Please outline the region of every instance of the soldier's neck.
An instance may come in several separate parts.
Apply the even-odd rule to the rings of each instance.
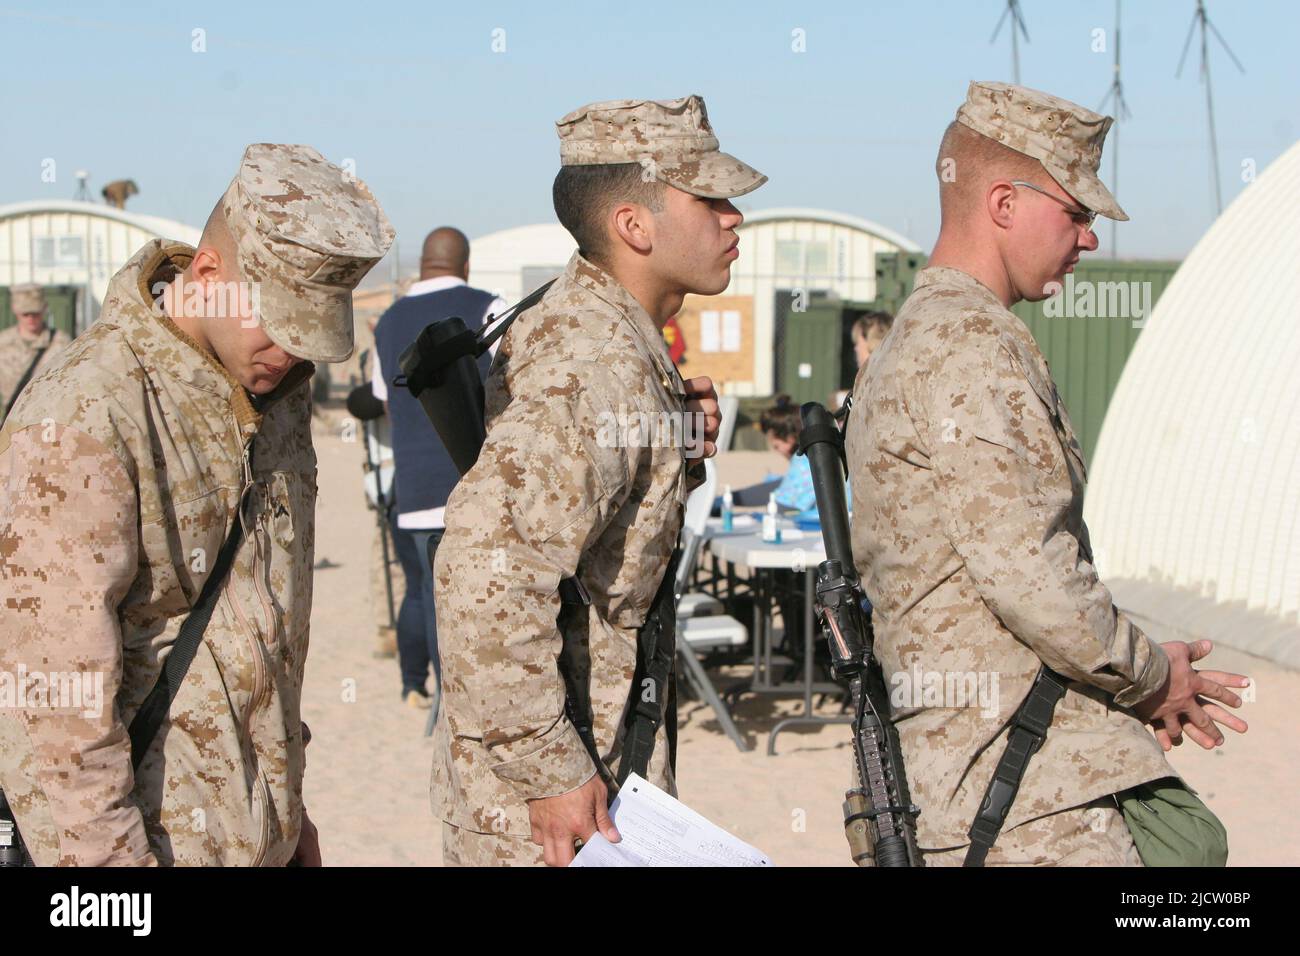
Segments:
[[[994,293],[1007,309],[1020,300],[997,247],[991,242],[967,235],[941,230],[940,236],[927,262],[927,267],[945,267],[955,269],[972,277]]]
[[[662,331],[668,320],[679,312],[686,294],[679,288],[666,286],[659,277],[640,273],[613,265],[602,265],[632,296],[646,311],[658,329]]]
[[[162,298],[163,308],[169,319],[198,345],[202,349],[209,352],[213,351],[206,337],[199,317],[186,314],[185,304],[186,300],[186,292],[190,290],[192,281],[188,268],[175,277],[164,292]]]

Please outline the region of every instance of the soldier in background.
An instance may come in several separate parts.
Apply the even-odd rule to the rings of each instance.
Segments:
[[[246,149],[239,171],[205,225],[198,248],[157,239],[146,244],[111,281],[100,317],[20,399],[0,434],[0,570],[6,618],[0,637],[0,671],[43,674],[47,693],[30,692],[0,715],[0,781],[31,854],[40,865],[319,865],[318,840],[301,801],[308,732],[299,711],[312,596],[316,459],[310,430],[312,362],[343,362],[353,350],[352,290],[392,243],[393,231],[369,189],[308,147],[258,144]],[[158,732],[147,739],[135,770],[127,729],[149,693],[227,539],[239,545],[197,652]],[[76,702],[51,693],[55,684],[84,691]],[[238,522],[243,538],[228,537]]]
[[[22,389],[37,375],[53,364],[55,358],[71,341],[66,333],[48,326],[46,322],[48,308],[43,288],[35,284],[23,284],[10,288],[11,306],[15,319],[15,325],[0,332],[0,425],[8,414]]]
[[[451,494],[435,568],[445,704],[434,740],[433,803],[443,822],[443,862],[460,865],[570,863],[576,841],[597,832],[618,840],[608,816],[606,776],[621,756],[622,729],[637,664],[637,632],[647,618],[681,531],[686,493],[704,477],[698,460],[688,481],[688,458],[712,454],[719,421],[716,395],[707,377],[684,382],[670,358],[661,330],[689,293],[719,294],[728,286],[742,217],[729,200],[759,187],[767,177],[720,151],[699,96],[670,101],[624,100],[586,105],[558,121],[562,168],[552,188],[557,217],[577,241],[578,251],[538,305],[523,313],[504,335],[486,385],[487,439],[477,462]],[[667,732],[659,728],[646,774],[658,787],[674,790]],[[556,661],[590,696],[589,712],[566,715],[566,685]],[[560,581],[575,574],[591,605],[568,604],[560,627]],[[654,434],[654,424],[704,418],[693,437]],[[670,721],[671,693],[653,702]],[[590,724],[587,741],[575,720]]]
[[[1041,351],[1010,305],[1046,298],[1085,251],[1097,249],[1093,217],[1128,218],[1096,175],[1109,119],[1044,93],[999,83],[975,83],[942,141],[938,159],[942,216],[940,240],[887,337],[857,377],[846,440],[852,489],[854,553],[874,610],[876,645],[885,673],[904,680],[895,714],[918,818],[918,842],[929,865],[960,865],[979,805],[1006,745],[1008,724],[1044,664],[1071,681],[986,863],[1004,864],[1141,865],[1114,794],[1174,774],[1162,753],[1185,734],[1206,749],[1224,742],[1216,722],[1243,733],[1247,725],[1221,707],[1241,704],[1228,687],[1247,686],[1239,675],[1192,669],[1210,642],[1156,644],[1116,607],[1097,576],[1082,508],[1086,472],[1082,452]],[[945,687],[980,685],[990,692],[978,699],[932,701],[905,683],[925,674],[942,675]]]

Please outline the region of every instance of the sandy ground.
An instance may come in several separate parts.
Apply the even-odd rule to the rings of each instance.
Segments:
[[[313,731],[304,793],[309,812],[320,830],[324,861],[336,865],[441,865],[440,836],[429,806],[428,787],[431,747],[423,732],[426,714],[402,705],[396,661],[372,658],[375,627],[367,575],[374,515],[366,510],[360,484],[363,450],[358,441],[347,441],[343,414],[331,408],[318,419],[316,430],[320,490],[316,527],[317,572],[312,635],[302,710]],[[723,735],[709,708],[690,700],[681,707],[678,769],[681,800],[764,852],[778,865],[850,865],[842,833],[840,804],[851,767],[847,726],[784,730],[775,757],[766,756],[767,733],[776,721],[802,707],[801,701],[743,698],[733,716],[753,749],[743,754]],[[1300,698],[1300,673],[1230,650],[1215,650],[1212,666],[1249,674],[1256,679],[1255,699],[1242,707],[1252,730],[1210,753],[1188,743],[1174,753],[1171,761],[1222,819],[1229,831],[1232,865],[1300,864],[1300,819],[1294,811],[1300,764],[1291,704]],[[758,480],[774,465],[772,457],[753,453],[725,462],[720,475],[735,486]]]

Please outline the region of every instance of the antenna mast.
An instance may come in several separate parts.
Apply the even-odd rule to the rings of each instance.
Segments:
[[[1212,32],[1242,74],[1246,73],[1242,65],[1208,17],[1203,0],[1197,0],[1196,10],[1193,17],[1175,76],[1179,79],[1196,28],[1200,26],[1200,77],[1205,86],[1210,143],[1211,165],[1217,214],[1222,212],[1222,200],[1220,174],[1208,52],[1208,34]]]
[[[1029,37],[1020,8],[1019,0],[1007,0],[1007,5],[990,39],[990,44],[995,42],[1004,22],[1010,19],[1010,25],[1012,53],[1012,75],[1014,84],[1020,85],[1020,71],[1019,60],[1018,31],[1023,34],[1025,41],[1029,43]]]
[[[1118,165],[1119,127],[1121,121],[1130,118],[1131,114],[1124,98],[1121,74],[1121,43],[1120,38],[1121,0],[1115,0],[1114,56],[1112,84],[1099,107],[1099,111],[1104,111],[1109,103],[1113,103],[1115,114],[1115,122],[1111,129],[1112,171],[1111,191],[1118,196]],[[1117,258],[1117,222],[1112,220],[1110,249],[1112,258]]]

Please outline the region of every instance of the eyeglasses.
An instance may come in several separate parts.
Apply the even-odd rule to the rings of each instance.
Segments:
[[[1029,188],[1052,200],[1065,209],[1075,223],[1091,230],[1098,213],[1085,208],[1071,205],[1058,198],[1040,187],[1024,181],[1011,181],[1010,185]]]

